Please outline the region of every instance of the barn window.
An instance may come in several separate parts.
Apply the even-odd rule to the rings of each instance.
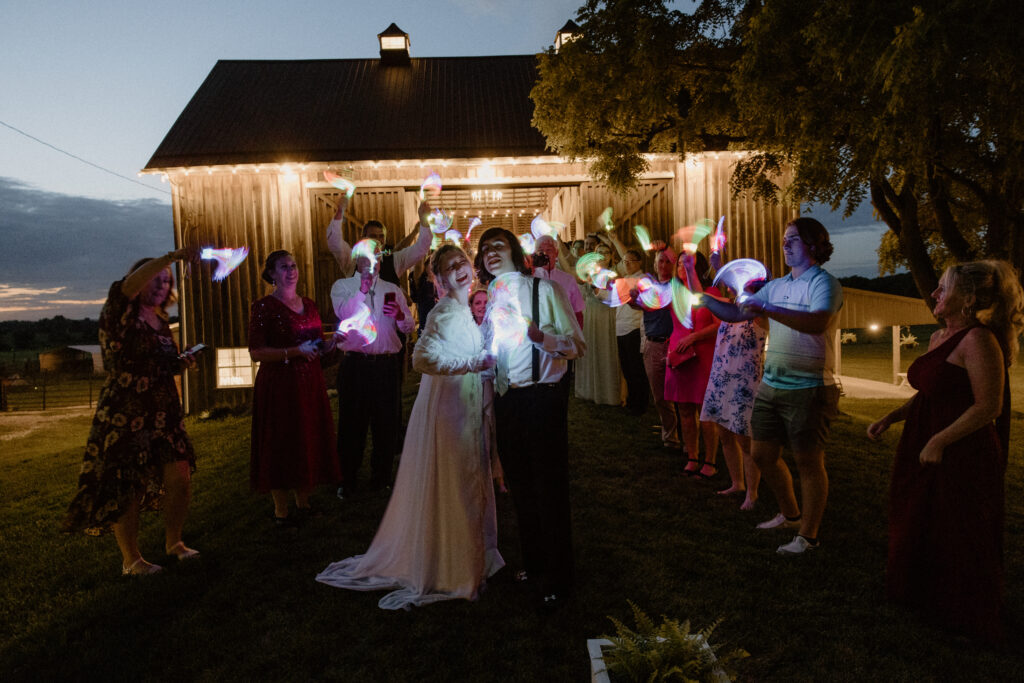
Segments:
[[[229,388],[252,387],[258,364],[252,361],[247,348],[218,348],[216,357],[217,367],[217,388]]]

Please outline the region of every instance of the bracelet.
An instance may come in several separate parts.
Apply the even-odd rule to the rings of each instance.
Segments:
[[[284,352],[285,354],[284,363],[287,364],[289,363],[289,351],[288,347],[285,347]]]

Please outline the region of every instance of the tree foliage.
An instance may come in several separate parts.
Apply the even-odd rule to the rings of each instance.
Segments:
[[[834,0],[828,3],[782,0],[698,2],[692,15],[668,9],[669,3],[652,0],[590,0],[577,15],[584,37],[541,57],[541,78],[534,90],[535,122],[556,152],[592,161],[591,172],[619,189],[628,189],[645,168],[642,153],[671,151],[682,155],[708,148],[751,150],[733,172],[733,189],[765,198],[823,202],[851,213],[866,198],[891,229],[879,251],[883,271],[907,265],[925,298],[935,287],[938,272],[949,262],[985,257],[1007,258],[1019,269],[1024,265],[1024,52],[1017,47],[1017,2],[1008,0]],[[780,188],[775,180],[784,164],[793,165],[793,183]]]

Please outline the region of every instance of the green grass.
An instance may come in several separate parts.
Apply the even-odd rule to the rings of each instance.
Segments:
[[[289,536],[272,529],[269,499],[248,492],[249,419],[241,415],[188,423],[200,458],[186,540],[204,553],[202,559],[144,579],[122,580],[114,539],[64,535],[57,530],[73,490],[90,417],[81,415],[21,437],[0,418],[0,544],[0,669],[5,680],[115,679],[432,681],[583,681],[589,678],[585,639],[614,631],[606,615],[630,619],[629,598],[656,619],[663,614],[701,626],[724,616],[715,636],[752,653],[738,665],[743,680],[1019,680],[1022,662],[1015,656],[984,650],[927,626],[883,600],[886,523],[885,499],[896,433],[875,444],[863,436],[867,423],[895,406],[893,402],[843,399],[828,453],[831,493],[820,550],[799,559],[779,559],[773,550],[787,534],[755,531],[753,525],[776,511],[766,489],[759,510],[748,514],[711,493],[725,478],[709,484],[682,478],[680,458],[661,449],[652,414],[632,419],[618,409],[573,401],[570,410],[571,467],[578,596],[560,612],[539,617],[503,569],[477,603],[447,602],[397,614],[376,608],[380,593],[356,593],[323,586],[312,579],[328,563],[366,550],[387,502],[382,496],[339,502],[325,489],[313,498],[328,513]],[[1008,475],[1006,571],[1011,652],[1022,652],[1024,595],[1023,516],[1020,419],[1016,421]],[[500,547],[511,568],[518,566],[518,546],[510,499],[499,499]],[[141,537],[144,555],[162,562],[162,528],[158,515],[146,515]]]

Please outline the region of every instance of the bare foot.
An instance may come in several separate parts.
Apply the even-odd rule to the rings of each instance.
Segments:
[[[717,491],[716,494],[722,496],[726,496],[731,495],[737,493],[745,493],[745,488],[734,484],[727,488]]]
[[[739,508],[744,511],[749,511],[754,509],[756,504],[757,498],[747,495],[744,501]]]

